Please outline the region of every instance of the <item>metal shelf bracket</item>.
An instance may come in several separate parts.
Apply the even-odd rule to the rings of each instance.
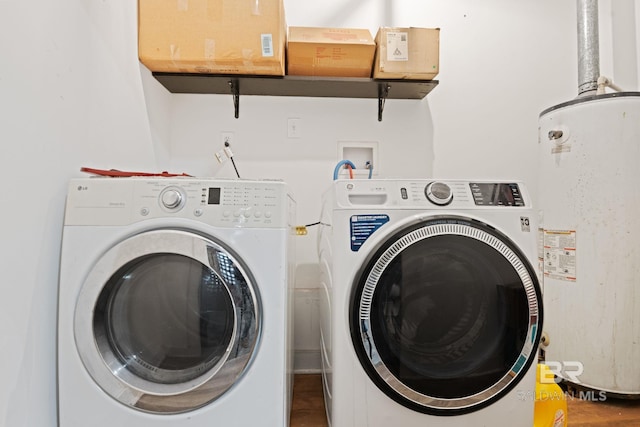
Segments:
[[[239,104],[240,100],[239,85],[239,80],[237,79],[231,79],[233,80],[229,80],[228,84],[230,89],[233,96],[234,114],[234,116],[237,120],[239,117]]]
[[[378,121],[381,122],[382,120],[383,113],[385,102],[388,96],[389,91],[391,87],[388,83],[378,83]]]

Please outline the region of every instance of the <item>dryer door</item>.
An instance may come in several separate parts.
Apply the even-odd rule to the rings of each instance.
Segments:
[[[130,407],[153,413],[176,413],[196,409],[219,397],[241,378],[255,352],[260,330],[259,301],[252,276],[233,253],[217,241],[190,232],[175,230],[155,230],[130,237],[107,251],[92,268],[80,292],[76,306],[74,329],[78,352],[88,372],[99,386],[113,398]]]
[[[502,397],[518,383],[536,358],[542,319],[540,290],[534,270],[526,258],[509,239],[488,225],[468,219],[449,217],[428,220],[400,231],[375,250],[357,278],[352,296],[350,317],[352,340],[361,363],[374,383],[391,398],[412,410],[439,415],[454,415],[477,410]]]

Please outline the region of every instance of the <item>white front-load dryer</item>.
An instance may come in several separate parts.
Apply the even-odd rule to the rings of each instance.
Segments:
[[[291,227],[296,206],[285,182],[225,180],[190,178],[89,178],[72,180],[68,191],[62,241],[58,309],[58,403],[60,427],[243,426],[257,425],[275,427],[288,426],[292,389],[291,296],[293,255]]]
[[[324,395],[328,419],[332,427],[383,427],[394,425],[405,427],[431,426],[440,427],[486,426],[529,427],[533,424],[536,361],[542,322],[541,294],[536,271],[537,229],[530,199],[523,184],[518,182],[404,180],[337,180],[324,195],[319,238],[319,254],[324,295],[321,299],[320,313]]]

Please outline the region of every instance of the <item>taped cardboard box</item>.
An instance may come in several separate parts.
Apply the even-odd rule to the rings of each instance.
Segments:
[[[415,27],[405,28],[399,28],[381,27],[376,34],[376,51],[373,72],[373,78],[396,79],[411,79],[432,80],[439,72],[439,42],[440,28],[419,28]]]
[[[227,0],[138,0],[138,51],[140,61],[152,71],[165,72],[266,75],[285,75],[286,26],[283,0],[253,0],[249,1]]]
[[[290,27],[287,42],[287,75],[353,77],[370,77],[375,51],[375,42],[369,30],[365,29],[337,28],[309,27]]]

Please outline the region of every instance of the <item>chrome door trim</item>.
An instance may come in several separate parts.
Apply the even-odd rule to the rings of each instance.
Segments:
[[[535,281],[525,263],[504,241],[476,226],[470,225],[472,221],[447,216],[448,220],[423,221],[427,223],[403,235],[389,246],[375,261],[369,269],[360,297],[356,302],[360,344],[368,350],[364,352],[371,366],[382,381],[399,396],[420,407],[441,411],[464,411],[484,403],[498,395],[515,381],[519,381],[524,374],[524,368],[530,365],[529,361],[535,356],[540,328],[541,316]],[[508,371],[492,386],[482,392],[460,398],[441,398],[425,395],[410,388],[393,375],[380,356],[372,335],[370,317],[373,297],[380,277],[390,263],[407,247],[421,240],[444,235],[454,235],[472,238],[489,245],[501,254],[515,268],[525,290],[529,309],[527,338],[518,358]]]
[[[165,414],[186,412],[203,406],[219,397],[238,381],[248,367],[257,348],[261,330],[259,298],[253,277],[237,256],[227,248],[209,238],[190,231],[171,229],[160,229],[141,233],[123,240],[104,253],[91,269],[82,286],[76,304],[74,322],[74,334],[78,353],[86,369],[95,382],[110,396],[123,404],[142,411]],[[197,261],[212,270],[224,284],[233,304],[234,312],[233,336],[222,357],[200,376],[185,382],[173,384],[161,384],[136,376],[120,361],[111,348],[105,335],[94,329],[94,309],[102,290],[113,274],[130,261],[149,255],[161,253],[179,254]],[[215,265],[219,256],[226,258],[239,272],[238,276],[234,276]],[[244,313],[241,319],[237,311]]]

